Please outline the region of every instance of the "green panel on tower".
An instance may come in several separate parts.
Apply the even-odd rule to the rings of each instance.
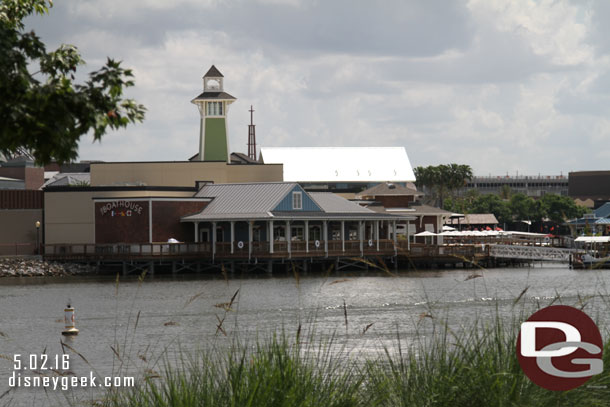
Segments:
[[[228,161],[227,140],[226,127],[224,118],[205,118],[205,134],[204,157],[203,161]]]

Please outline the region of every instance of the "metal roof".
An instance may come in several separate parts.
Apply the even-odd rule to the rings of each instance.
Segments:
[[[70,186],[77,185],[90,184],[90,173],[86,172],[80,173],[60,173],[56,173],[56,174],[43,184],[41,188],[63,186]]]
[[[594,211],[595,216],[599,218],[606,218],[610,217],[610,202],[607,202],[595,210]]]
[[[182,221],[213,220],[301,219],[342,219],[346,218],[363,219],[367,218],[376,219],[397,219],[405,217],[398,215],[378,214],[332,193],[307,193],[323,212],[303,212],[299,211],[277,212],[272,212],[284,197],[299,185],[296,183],[282,182],[284,183],[254,183],[232,184],[209,184],[202,187],[195,197],[204,198],[212,198],[211,202],[199,213],[182,217]]]
[[[497,219],[494,214],[467,214],[457,220],[453,219],[452,220],[451,224],[459,224],[466,225],[497,224],[499,223]]]
[[[451,212],[435,207],[423,204],[416,205],[412,205],[407,208],[386,208],[386,211],[392,212],[397,211],[403,211],[411,213],[413,215],[437,215],[448,216],[452,214]]]
[[[403,182],[414,182],[415,178],[405,147],[262,147],[260,154],[264,163],[269,164],[284,164],[284,181],[297,182],[327,182],[331,183],[344,182],[382,182],[386,181]]]
[[[217,68],[213,65],[212,65],[210,69],[208,71],[204,76],[204,78],[207,77],[224,77]]]
[[[194,196],[199,197],[207,197],[214,198],[201,214],[205,214],[205,216],[227,215],[228,214],[235,215],[239,214],[247,216],[251,216],[256,214],[260,216],[265,216],[278,205],[281,199],[293,189],[298,184],[294,183],[246,183],[242,184],[207,184]]]
[[[192,102],[198,100],[236,100],[236,98],[229,94],[225,92],[212,92],[208,91],[202,93],[191,101]]]
[[[333,193],[327,192],[310,192],[309,195],[325,213],[356,213],[360,214],[365,213],[374,213],[372,211]]]
[[[399,184],[395,184],[390,182],[384,182],[356,194],[356,197],[375,196],[421,196],[426,195],[421,192],[414,189],[403,186]]]

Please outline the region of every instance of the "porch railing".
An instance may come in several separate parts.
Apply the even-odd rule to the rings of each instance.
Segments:
[[[270,252],[270,242],[251,242],[252,247],[250,251],[250,242],[237,241],[233,242],[216,242],[214,246],[211,242],[195,243],[127,243],[105,244],[44,244],[44,253],[47,258],[54,259],[124,259],[158,257],[192,257],[237,258],[260,257],[296,257],[300,256],[313,257],[334,256],[359,256],[363,254],[379,254],[386,255],[394,253],[394,243],[390,240],[379,240],[379,251],[376,240],[372,246],[367,242],[363,242],[361,251],[360,241],[345,241],[336,240],[322,241],[318,240],[309,242],[301,241],[290,241],[290,252],[286,241],[273,241],[273,253]]]

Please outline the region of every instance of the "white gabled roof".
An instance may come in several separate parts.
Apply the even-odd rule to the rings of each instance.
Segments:
[[[382,182],[386,181],[401,182],[415,182],[415,177],[405,147],[262,147],[260,153],[264,164],[283,164],[284,172],[284,181],[293,182]]]

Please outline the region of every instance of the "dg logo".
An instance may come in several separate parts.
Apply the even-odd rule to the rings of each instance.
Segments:
[[[593,320],[585,313],[575,308],[568,306],[559,305],[544,308],[533,314],[526,322],[522,323],[517,342],[517,355],[521,368],[528,378],[538,385],[549,390],[562,391],[573,389],[583,384],[594,375],[602,373],[603,369],[602,352],[603,344],[600,332]]]

